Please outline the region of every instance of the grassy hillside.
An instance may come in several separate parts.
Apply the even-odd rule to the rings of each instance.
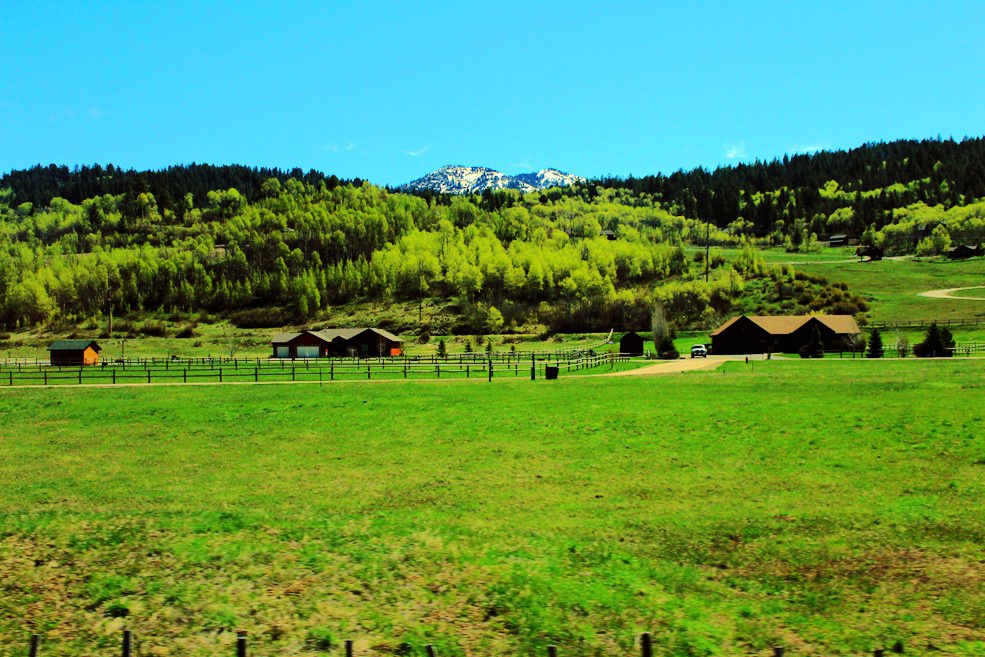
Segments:
[[[261,654],[336,653],[341,639],[355,638],[359,653],[419,654],[427,642],[446,655],[540,653],[549,642],[571,655],[627,655],[638,631],[653,630],[658,653],[696,655],[761,653],[778,642],[801,654],[853,654],[901,642],[908,653],[982,654],[985,602],[982,377],[978,362],[779,362],[729,365],[720,371],[652,379],[571,378],[554,382],[504,381],[378,385],[22,390],[0,390],[0,655],[20,654],[29,629],[43,634],[46,654],[77,655],[109,650],[123,625],[139,633],[141,654],[212,655],[230,651],[234,628],[249,629]]]

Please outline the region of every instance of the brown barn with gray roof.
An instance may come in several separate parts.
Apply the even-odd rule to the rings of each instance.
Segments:
[[[354,356],[363,357],[396,356],[403,353],[401,338],[385,330],[373,328],[354,328],[350,329],[325,329],[317,331],[306,330],[295,333],[276,334],[272,340],[273,358],[297,358],[340,357]]]
[[[50,364],[54,366],[75,366],[94,365],[98,363],[98,355],[101,350],[100,346],[93,340],[81,339],[72,339],[70,340],[59,340],[51,344],[48,348],[50,355]]]
[[[793,353],[809,342],[814,328],[818,329],[824,349],[829,350],[846,348],[848,339],[861,333],[852,315],[805,315],[801,316],[741,316],[733,318],[711,333],[713,354],[783,353]]]

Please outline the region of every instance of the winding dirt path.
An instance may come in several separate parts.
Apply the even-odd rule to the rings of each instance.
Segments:
[[[918,293],[918,296],[930,298],[951,299],[962,300],[985,301],[985,297],[955,295],[954,293],[966,290],[979,289],[985,288],[985,285],[971,286],[927,291]]]

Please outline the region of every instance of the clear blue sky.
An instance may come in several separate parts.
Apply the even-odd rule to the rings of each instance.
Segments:
[[[985,135],[985,0],[962,2],[566,2],[562,3],[478,2],[49,2],[6,0],[0,13],[0,172],[37,164],[107,164],[146,169],[193,162],[310,168],[390,185],[403,183],[445,164],[485,165],[512,173],[552,166],[584,176],[646,174],[776,157],[817,148],[849,148],[871,140]]]

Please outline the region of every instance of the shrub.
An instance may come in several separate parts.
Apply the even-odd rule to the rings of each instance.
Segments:
[[[443,358],[447,356],[447,349],[446,344],[444,339],[439,339],[437,345],[437,356]]]
[[[142,324],[138,330],[140,334],[147,336],[160,337],[165,337],[167,333],[165,322],[160,321],[148,320]]]
[[[189,324],[184,327],[179,331],[177,332],[175,337],[183,339],[195,337],[199,335],[195,330],[194,324]]]
[[[275,328],[293,324],[296,318],[293,312],[281,307],[265,307],[267,308],[249,309],[233,312],[229,318],[231,323],[238,328]]]
[[[669,360],[677,359],[680,355],[674,344],[672,337],[668,334],[662,338],[657,347],[659,358]]]
[[[953,350],[955,346],[955,342],[951,333],[947,328],[939,328],[935,322],[930,325],[924,339],[921,343],[913,346],[913,354],[918,357],[948,357],[953,355]]]

